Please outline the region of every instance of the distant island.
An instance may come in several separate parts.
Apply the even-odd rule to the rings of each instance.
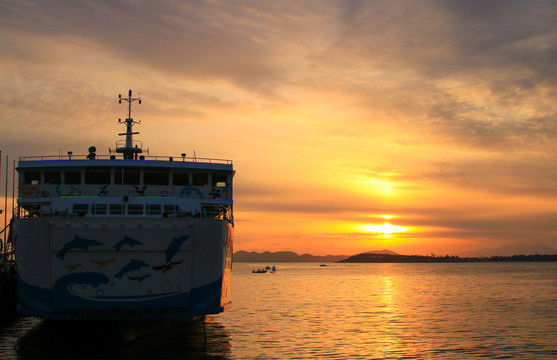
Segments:
[[[327,255],[321,256],[317,255],[305,254],[300,255],[294,252],[290,251],[269,252],[241,251],[234,253],[233,262],[262,262],[266,263],[285,262],[313,262],[330,263],[334,262],[345,263],[445,263],[468,262],[500,262],[513,261],[517,262],[538,261],[557,261],[557,253],[549,254],[514,255],[504,256],[467,256],[461,257],[453,255],[437,256],[433,254],[429,255],[402,255],[389,250],[378,250],[357,254],[352,256],[346,255]]]
[[[557,261],[557,254],[551,255],[542,255],[538,254],[528,255],[499,256],[481,257],[477,257],[441,256],[404,255],[381,254],[371,253],[361,253],[339,261],[342,263],[445,263],[468,262],[520,262],[543,261]]]

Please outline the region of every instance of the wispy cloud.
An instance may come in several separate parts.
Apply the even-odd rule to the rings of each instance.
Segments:
[[[405,226],[421,227],[421,233],[407,233],[399,246],[432,248],[481,247],[487,238],[501,244],[537,238],[556,247],[551,220],[556,193],[557,127],[557,6],[551,1],[518,1],[462,2],[431,0],[414,2],[396,1],[171,1],[0,1],[0,99],[4,150],[17,155],[84,149],[93,144],[102,149],[112,146],[111,134],[118,132],[116,119],[125,113],[114,98],[131,87],[146,99],[136,116],[144,120],[140,130],[151,148],[164,153],[198,152],[202,155],[235,158],[237,219],[245,215],[246,225],[238,234],[238,246],[263,246],[266,226],[276,232],[270,247],[292,249],[298,245],[291,238],[305,239],[304,251],[323,253],[330,249],[342,249],[343,235],[354,239],[352,251],[374,235],[355,233],[349,236],[339,223],[357,224],[378,213],[396,213]],[[322,234],[328,240],[320,245],[315,227],[301,224],[318,224],[319,220],[331,224]]]

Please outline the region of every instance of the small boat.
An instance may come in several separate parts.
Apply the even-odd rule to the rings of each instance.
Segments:
[[[259,273],[257,274],[261,273],[265,273],[268,271],[265,269],[259,269],[257,270],[252,270],[252,273]]]
[[[328,267],[328,265],[326,264],[321,264],[318,266],[323,267]]]

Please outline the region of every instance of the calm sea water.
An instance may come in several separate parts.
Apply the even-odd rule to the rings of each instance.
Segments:
[[[482,358],[557,359],[557,263],[394,264],[330,264],[325,268],[313,263],[292,263],[260,264],[234,263],[232,288],[233,308],[225,313],[208,318],[205,323],[200,322],[147,337],[125,345],[116,345],[90,335],[84,336],[74,334],[70,340],[53,335],[40,319],[20,318],[0,329],[0,359],[312,359],[316,358],[339,359],[468,359]],[[278,266],[275,274],[252,274],[251,270],[268,265]]]

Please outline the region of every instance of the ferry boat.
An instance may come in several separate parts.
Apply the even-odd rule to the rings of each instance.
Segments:
[[[20,299],[19,312],[23,315],[30,315],[58,321],[120,321],[134,324],[138,320],[169,321],[194,319],[204,315],[220,313],[230,306],[230,284],[234,227],[232,182],[234,173],[232,161],[181,156],[177,157],[145,156],[141,141],[134,140],[132,127],[139,122],[132,120],[132,103],[142,104],[140,97],[133,97],[131,89],[127,97],[119,96],[119,102],[128,103],[128,118],[117,121],[127,128],[108,155],[97,155],[95,146],[89,147],[89,155],[37,156],[20,158],[17,169],[19,178],[17,210],[12,224]]]

